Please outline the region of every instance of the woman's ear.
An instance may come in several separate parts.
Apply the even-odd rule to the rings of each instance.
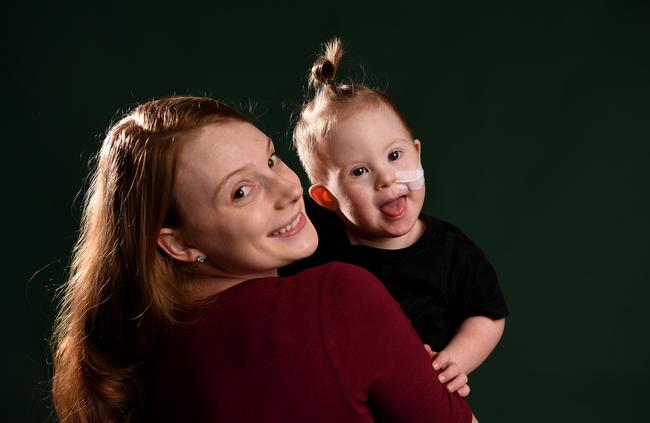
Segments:
[[[414,141],[414,145],[418,154],[418,157],[420,157],[421,153],[421,143],[419,139],[415,139]]]
[[[206,256],[196,249],[189,246],[185,241],[180,230],[165,227],[160,230],[157,240],[157,245],[171,257],[179,261],[186,262],[195,262],[198,256]]]
[[[332,211],[336,211],[339,209],[338,202],[334,196],[325,186],[318,184],[313,184],[309,189],[309,194],[312,199],[321,206]]]

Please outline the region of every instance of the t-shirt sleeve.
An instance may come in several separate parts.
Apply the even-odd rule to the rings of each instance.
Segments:
[[[383,422],[459,422],[468,423],[471,419],[471,410],[465,401],[455,393],[451,395],[444,386],[438,382],[436,373],[431,366],[431,362],[414,330],[396,302],[374,276],[359,267],[337,263],[329,265],[320,289],[320,315],[323,341],[331,364],[341,388],[351,407],[360,413],[371,413]]]
[[[503,295],[499,287],[497,274],[483,252],[470,240],[460,233],[459,240],[454,252],[453,264],[455,263],[451,270],[451,277],[452,285],[457,290],[456,297],[458,304],[459,320],[464,320],[473,316],[485,316],[496,320],[508,316],[509,312]]]

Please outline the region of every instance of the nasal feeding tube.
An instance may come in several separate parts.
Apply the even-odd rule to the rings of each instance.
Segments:
[[[412,190],[421,189],[425,186],[424,171],[421,164],[422,163],[418,163],[418,168],[414,170],[410,170],[398,171],[394,173],[396,178],[395,182],[400,189],[407,190]]]

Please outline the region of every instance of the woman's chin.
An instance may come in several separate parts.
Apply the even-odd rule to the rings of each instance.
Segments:
[[[304,259],[311,256],[316,250],[318,245],[318,236],[314,227],[310,223],[303,229],[303,233],[301,234],[302,242],[295,248],[295,252],[289,260],[285,265],[287,265],[299,260]]]

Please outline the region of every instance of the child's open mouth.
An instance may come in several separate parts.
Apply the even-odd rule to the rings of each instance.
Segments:
[[[401,196],[396,199],[389,201],[381,205],[380,208],[381,213],[388,217],[392,219],[396,219],[401,217],[405,214],[406,210],[406,196]]]

